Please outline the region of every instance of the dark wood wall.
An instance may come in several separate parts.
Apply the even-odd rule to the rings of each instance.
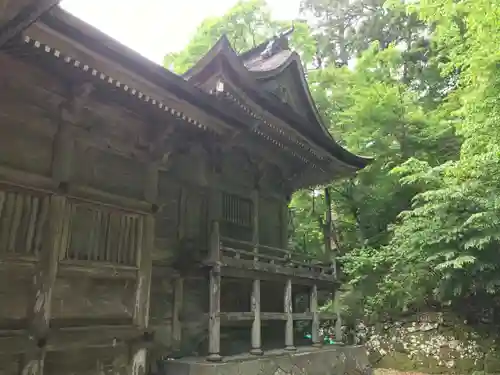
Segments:
[[[99,85],[85,96],[78,92],[88,83],[65,72],[57,73],[38,65],[36,59],[0,53],[0,205],[0,331],[9,334],[23,334],[31,325],[36,291],[33,280],[41,265],[44,252],[58,252],[53,260],[54,278],[46,281],[50,286],[50,317],[46,329],[79,327],[126,326],[143,328],[146,324],[138,317],[145,307],[144,293],[150,294],[149,317],[161,355],[186,346],[189,352],[197,348],[192,341],[206,330],[204,315],[208,310],[208,289],[205,273],[189,268],[189,253],[193,250],[202,254],[207,248],[211,218],[210,197],[216,192],[222,193],[221,207],[217,208],[223,235],[246,240],[252,237],[252,192],[255,188],[254,175],[243,154],[234,148],[223,157],[219,172],[215,173],[208,167],[206,154],[195,142],[188,152],[177,155],[172,163],[159,165],[156,202],[147,199],[149,158],[140,143],[153,121],[148,115],[113,99],[113,93]],[[120,373],[135,359],[128,346],[119,344],[115,348],[109,345],[97,350],[83,347],[61,353],[62,348],[52,349],[45,354],[45,373],[95,373],[96,369]],[[263,243],[275,246],[284,245],[282,233],[284,200],[271,173],[261,181],[260,228]],[[147,242],[147,224],[154,208],[154,243],[150,250],[155,269],[150,290],[139,282],[145,258],[141,254]],[[0,375],[16,374],[27,366],[22,353],[4,354],[0,344]],[[61,202],[58,219],[58,243],[46,246],[52,223],[53,197],[60,197]],[[238,290],[228,286],[226,290],[228,302]],[[96,331],[96,337],[102,336],[105,328]],[[154,118],[155,126],[164,126],[159,120]]]

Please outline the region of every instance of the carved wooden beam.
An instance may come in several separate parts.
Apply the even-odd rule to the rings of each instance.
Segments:
[[[7,42],[32,24],[42,15],[60,2],[60,0],[0,0],[0,48]]]

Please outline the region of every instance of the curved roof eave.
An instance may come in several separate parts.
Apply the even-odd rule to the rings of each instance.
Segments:
[[[194,65],[181,75],[181,76],[187,80],[195,76],[199,73],[215,59],[221,52],[226,51],[234,51],[226,35],[224,33],[219,39],[201,59]]]
[[[182,76],[188,80],[194,77],[201,72],[217,57],[222,55],[226,59],[230,66],[237,74],[250,88],[257,99],[256,103],[264,108],[271,106],[270,113],[281,118],[285,115],[284,120],[290,124],[296,124],[303,117],[294,111],[291,112],[289,106],[265,95],[257,84],[254,75],[245,66],[225,35],[223,35],[219,40],[204,56],[200,61]],[[324,125],[319,119],[319,114],[313,100],[306,81],[304,71],[300,68],[302,72],[301,76],[302,84],[307,87],[308,97],[318,117],[318,121],[322,129],[322,134],[324,138],[323,143],[299,130],[300,126],[296,127],[297,131],[304,136],[309,139],[317,146],[336,158],[359,169],[363,168],[370,163],[374,159],[367,157],[359,156],[348,151],[335,141]],[[293,53],[286,63],[287,67],[295,60],[301,67],[299,54]],[[304,117],[301,121],[307,121]]]
[[[279,74],[286,70],[288,68],[295,68],[299,78],[301,84],[304,89],[304,94],[316,121],[318,125],[324,133],[326,135],[334,140],[320,115],[311,93],[299,55],[294,51],[293,51],[288,59],[287,59],[279,66],[274,69],[266,71],[260,71],[250,72],[258,79],[269,78]]]
[[[281,73],[289,68],[291,69],[295,68],[298,74],[298,76],[304,90],[303,92],[309,105],[318,126],[327,137],[334,143],[341,147],[346,151],[357,157],[362,159],[362,163],[368,164],[374,159],[369,157],[363,157],[352,153],[340,146],[329,131],[320,114],[311,93],[301,61],[300,57],[294,50],[288,59],[287,59],[279,66],[274,69],[263,72],[249,72],[259,79],[271,77]]]

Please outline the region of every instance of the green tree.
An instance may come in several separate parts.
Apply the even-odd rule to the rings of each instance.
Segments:
[[[291,45],[303,56],[311,89],[325,122],[336,139],[352,151],[375,156],[375,162],[351,178],[295,194],[292,200],[293,221],[290,244],[294,249],[324,257],[325,217],[329,210],[333,211],[335,249],[352,292],[345,299],[358,314],[384,314],[427,305],[446,305],[458,310],[468,301],[479,296],[489,303],[500,305],[495,296],[500,285],[498,259],[500,212],[500,54],[500,0],[417,0],[407,7],[399,2],[387,5],[377,0],[303,0],[303,12],[308,23],[296,21]],[[185,71],[198,61],[222,34],[226,34],[237,52],[250,49],[293,23],[273,21],[263,0],[239,1],[226,15],[205,20],[184,50],[166,57],[165,65],[177,72]],[[331,195],[331,205],[326,204],[325,187]]]
[[[392,175],[398,177],[402,185],[412,187],[418,192],[412,200],[412,206],[399,215],[399,219],[392,228],[391,241],[378,249],[360,248],[349,254],[348,267],[353,280],[360,285],[370,277],[363,273],[371,267],[377,276],[377,285],[370,297],[372,310],[398,309],[426,305],[446,305],[459,312],[477,305],[463,302],[480,299],[482,304],[490,307],[499,306],[496,294],[499,290],[500,281],[497,257],[500,242],[498,227],[500,222],[499,179],[500,155],[498,121],[500,117],[500,56],[497,46],[500,41],[500,2],[494,1],[470,0],[466,1],[422,1],[416,4],[422,19],[436,26],[432,41],[448,58],[443,66],[443,74],[456,73],[457,84],[448,96],[449,100],[436,108],[436,116],[442,121],[452,122],[463,141],[459,160],[434,165],[428,162],[411,158],[391,171]]]
[[[246,51],[254,47],[285,30],[293,25],[295,30],[291,38],[291,45],[300,53],[302,58],[306,63],[312,60],[315,51],[313,39],[310,35],[309,28],[305,22],[295,21],[286,22],[273,20],[265,0],[240,0],[226,13],[219,17],[211,17],[204,20],[197,28],[189,43],[182,51],[168,54],[164,57],[164,67],[178,73],[183,73],[195,64],[217,41],[223,35],[227,36],[233,48],[239,53]]]

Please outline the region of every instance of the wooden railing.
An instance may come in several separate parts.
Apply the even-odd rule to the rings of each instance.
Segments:
[[[220,256],[243,260],[270,264],[284,267],[295,268],[301,271],[306,271],[315,273],[326,276],[335,276],[335,269],[333,265],[321,263],[313,257],[306,254],[302,254],[279,248],[235,239],[227,237],[220,237]]]
[[[209,341],[209,354],[207,358],[210,361],[221,361],[220,348],[221,320],[232,321],[252,321],[251,334],[251,353],[257,355],[262,354],[261,331],[261,320],[281,320],[285,322],[285,350],[295,350],[294,341],[294,321],[299,320],[311,321],[311,340],[314,346],[320,346],[320,320],[336,320],[336,325],[340,325],[340,318],[332,314],[322,315],[318,310],[318,288],[314,279],[321,280],[320,275],[329,275],[331,279],[335,279],[335,267],[314,263],[312,257],[294,253],[284,249],[258,244],[258,236],[255,236],[253,242],[237,240],[220,236],[219,222],[213,221],[210,238],[210,242],[209,305],[208,321]],[[277,272],[279,266],[287,268],[297,268],[308,271],[308,275],[298,275],[300,277],[306,277],[311,278],[311,271],[315,271],[312,275],[313,282],[311,286],[309,298],[310,306],[308,313],[293,313],[292,275],[288,275],[285,283],[283,312],[273,313],[261,311],[261,281],[257,276],[252,282],[252,292],[250,298],[251,312],[220,312],[221,284],[221,267],[227,266],[228,258],[232,258],[233,266],[256,266],[265,263],[276,266],[272,271],[270,266],[266,268],[266,272]],[[297,276],[295,271],[293,276]]]
[[[245,321],[253,321],[255,318],[255,312],[220,312],[216,315],[221,318],[221,323]],[[288,317],[286,313],[276,312],[260,312],[260,321],[286,321]],[[292,319],[295,321],[313,321],[314,317],[314,312],[304,312],[302,313],[292,313]],[[337,314],[333,313],[323,312],[318,312],[318,319],[321,321],[337,321]],[[208,319],[209,314],[204,314],[205,319]]]

